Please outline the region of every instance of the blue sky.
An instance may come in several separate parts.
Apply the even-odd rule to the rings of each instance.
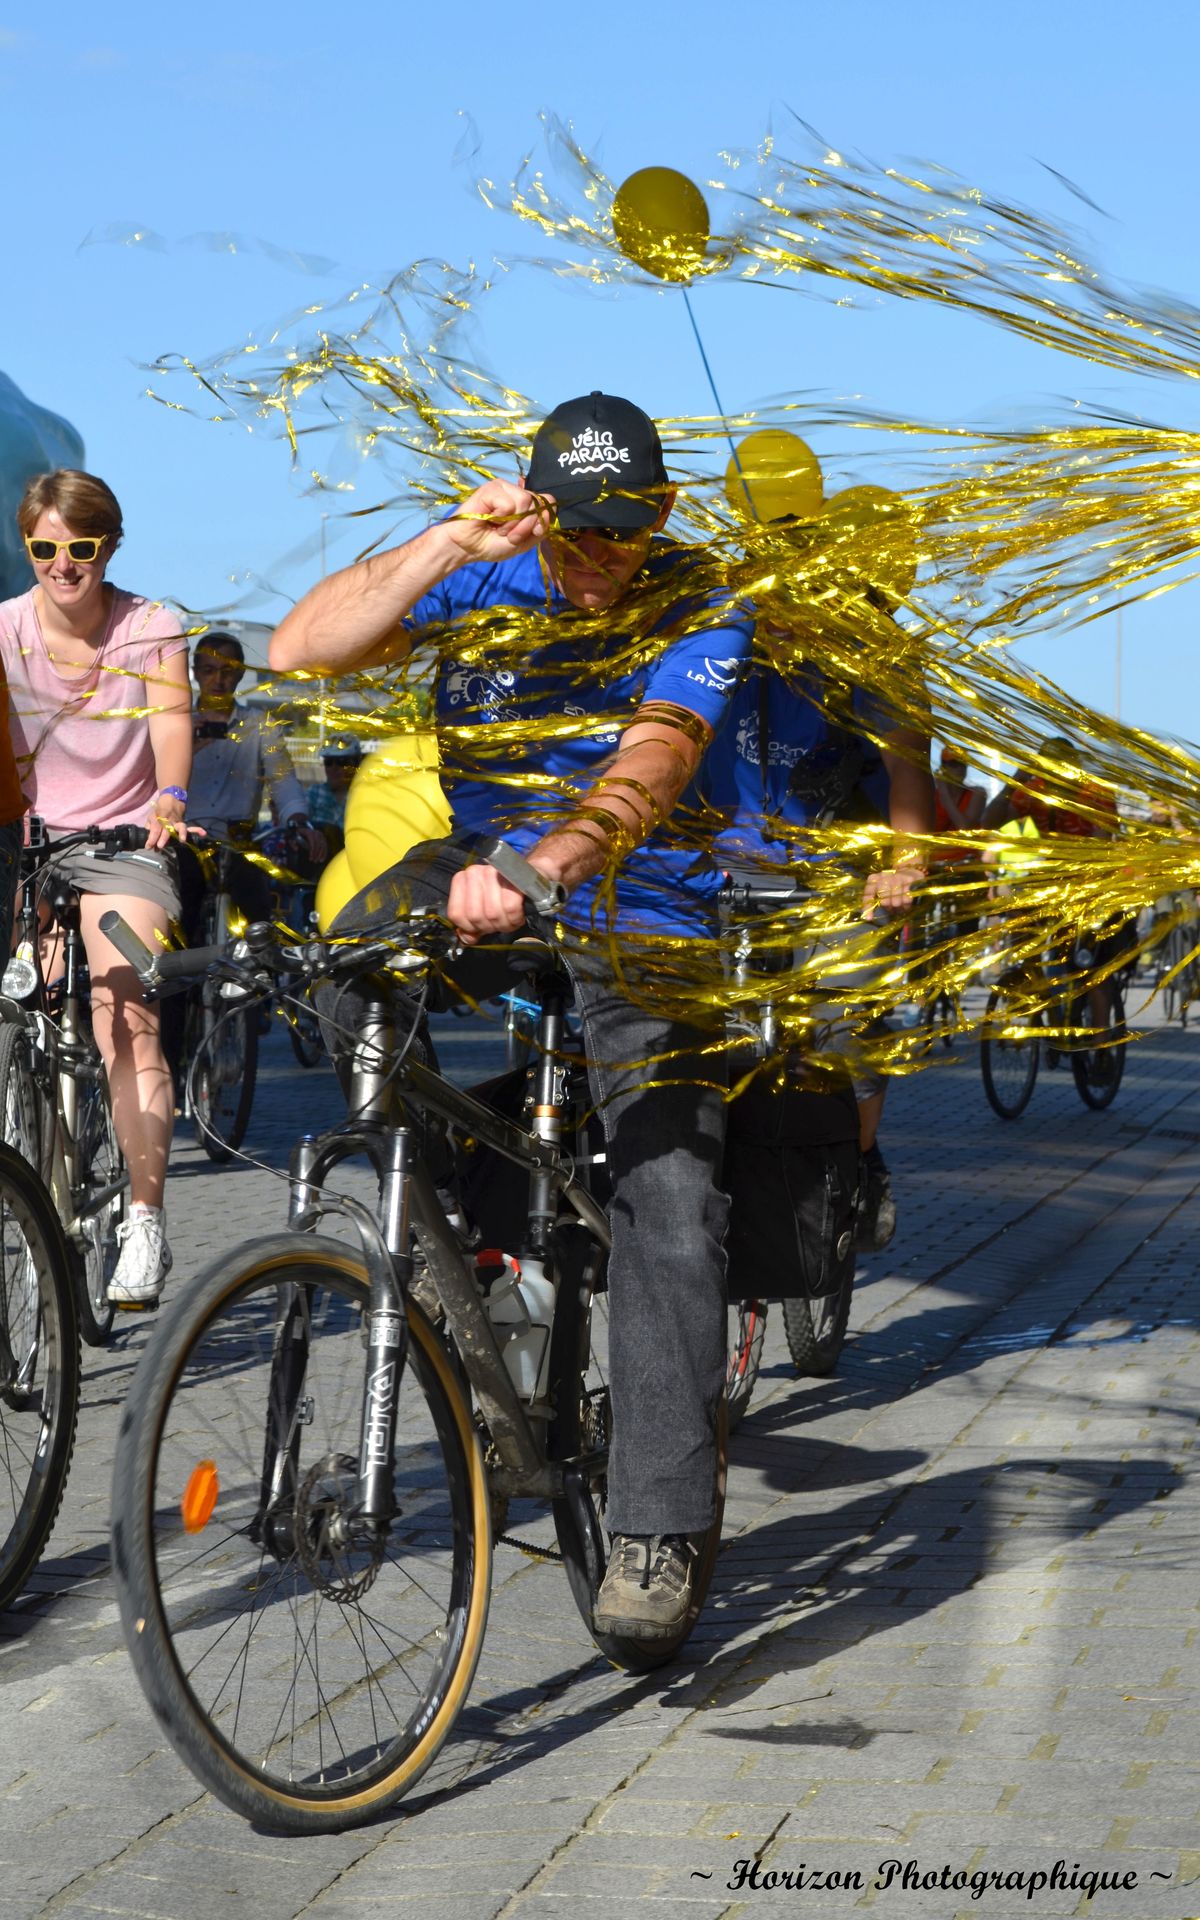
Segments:
[[[275,439],[176,415],[145,399],[142,364],[171,351],[202,358],[265,330],[280,316],[426,258],[485,266],[535,251],[528,232],[486,210],[471,190],[476,169],[503,181],[540,138],[539,109],[566,117],[615,179],[645,164],[675,165],[704,182],[727,147],[749,147],[793,109],[838,147],[882,161],[932,160],[1084,229],[1090,257],[1116,274],[1200,299],[1194,139],[1197,32],[1191,7],[1168,0],[1151,17],[1105,0],[1017,0],[1002,7],[931,4],[734,8],[704,0],[623,14],[607,9],[422,9],[370,3],[341,11],[305,0],[250,9],[216,0],[204,9],[65,7],[0,26],[0,104],[11,171],[0,214],[9,290],[0,327],[0,364],[34,399],[69,416],[124,505],[128,535],[116,576],[129,586],[209,609],[243,595],[252,576],[297,596],[317,574],[321,509]],[[695,310],[726,406],[740,409],[800,390],[946,422],[1032,420],[1076,399],[1190,427],[1198,401],[1182,384],[1139,382],[1011,340],[979,322],[884,300],[851,312],[718,279],[695,289]],[[517,265],[482,307],[472,347],[492,372],[544,403],[601,385],[662,414],[710,413],[709,393],[677,293],[634,288],[599,298]],[[1191,667],[1199,595],[1187,588],[1125,613],[1122,715],[1140,726],[1200,738],[1200,680]],[[1113,709],[1113,627],[1045,642],[1029,656],[1082,699]],[[850,446],[819,439],[831,488],[866,477]],[[137,225],[164,238],[159,251],[84,238]],[[350,558],[356,534],[329,521],[329,564]],[[1067,195],[1045,166],[1072,178],[1106,211],[1095,214]],[[333,265],[308,272],[277,259],[262,244]],[[454,158],[471,127],[478,141],[477,168]],[[235,253],[188,239],[197,234],[237,236]],[[247,605],[250,617],[279,617],[284,598]],[[369,466],[358,475],[358,504],[379,484]]]

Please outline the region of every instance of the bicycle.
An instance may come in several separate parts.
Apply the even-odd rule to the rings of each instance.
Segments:
[[[43,870],[54,856],[86,845],[101,859],[145,847],[144,827],[87,828],[49,843],[42,821],[34,815],[22,864],[19,943],[0,984],[0,1125],[4,1141],[21,1154],[46,1182],[65,1232],[75,1286],[80,1333],[89,1346],[103,1346],[110,1337],[115,1313],[106,1292],[120,1253],[120,1230],[127,1211],[128,1174],[113,1122],[106,1075],[91,1031],[87,963],[81,931],[79,892],[62,880],[43,885]],[[44,976],[39,919],[39,896],[61,937],[62,976],[48,986]]]
[[[1170,1023],[1178,1016],[1181,1027],[1187,1027],[1189,1007],[1200,991],[1200,925],[1197,921],[1195,898],[1190,894],[1178,893],[1173,895],[1166,915],[1167,925],[1163,941],[1162,956],[1157,969],[1155,985],[1162,993],[1165,1019]]]
[[[1075,946],[1069,964],[1050,956],[1031,964],[1008,969],[990,990],[980,1042],[981,1071],[986,1098],[1000,1119],[1017,1119],[1029,1103],[1042,1057],[1051,1071],[1068,1058],[1076,1090],[1084,1104],[1097,1111],[1108,1107],[1116,1097],[1124,1072],[1127,1035],[1122,992],[1114,976],[1100,984],[1106,998],[1108,1022],[1101,1032],[1092,1025],[1088,994],[1079,992],[1083,949]]]
[[[205,1785],[244,1816],[293,1833],[340,1830],[391,1804],[419,1781],[452,1729],[474,1675],[486,1625],[492,1546],[513,1496],[548,1499],[569,1588],[590,1634],[609,1660],[642,1672],[673,1656],[696,1620],[716,1561],[724,1490],[724,1436],[719,1434],[713,1525],[696,1542],[692,1608],[668,1645],[598,1631],[593,1610],[605,1567],[609,1401],[602,1342],[607,1219],[577,1174],[575,1149],[586,1146],[586,1102],[577,1067],[559,1046],[571,985],[551,947],[538,954],[539,1052],[530,1073],[528,1125],[450,1084],[396,1040],[394,997],[381,969],[419,986],[454,937],[434,914],[413,912],[388,934],[344,947],[282,948],[268,927],[251,927],[232,948],[154,957],[111,915],[106,928],[152,992],[199,964],[249,998],[267,996],[284,975],[368,988],[368,1011],[356,1021],[349,1118],[292,1154],[288,1231],[211,1266],[178,1295],[138,1371],[129,1397],[114,1473],[114,1569],[134,1668],[168,1740]],[[489,1280],[464,1251],[422,1156],[410,1115],[430,1113],[529,1176],[524,1249]],[[365,1154],[380,1180],[379,1215],[324,1186],[331,1169],[353,1154]],[[505,870],[543,912],[555,905],[533,869],[511,859]],[[355,1245],[315,1233],[328,1216],[339,1216]]]
[[[69,1471],[80,1402],[80,1349],[75,1297],[65,1238],[51,1197],[35,1170],[10,1146],[0,1143],[0,1611],[13,1601],[34,1569],[57,1516]]]
[[[187,995],[184,1014],[180,1066],[182,1112],[192,1120],[197,1141],[215,1164],[228,1162],[243,1142],[252,1110],[257,1072],[259,1026],[257,1006],[237,1008],[228,1019],[229,1005],[222,1002],[220,980],[202,976],[199,987]],[[231,889],[231,867],[240,850],[235,845],[221,844],[210,850],[214,865],[213,884],[205,888],[197,947],[214,948],[228,944],[238,917]]]
[[[854,1260],[840,1262],[836,1285],[824,1295],[801,1294],[780,1302],[789,1354],[800,1376],[829,1377],[835,1370],[846,1337],[854,1283]],[[768,1299],[754,1297],[730,1303],[726,1395],[729,1431],[734,1431],[749,1407],[760,1367],[769,1309]],[[755,917],[797,902],[802,896],[799,888],[730,879],[722,891],[720,906],[723,927],[733,935],[733,978],[742,987],[750,980],[750,962],[755,957],[752,930]],[[778,1045],[778,1023],[774,997],[766,989],[754,1015],[731,1022],[730,1030],[748,1041],[753,1059],[770,1060]],[[790,949],[756,955],[759,970],[769,975],[791,971],[795,957]]]

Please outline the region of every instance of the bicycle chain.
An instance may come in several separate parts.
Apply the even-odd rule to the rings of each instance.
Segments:
[[[504,1533],[497,1536],[494,1544],[512,1546],[528,1556],[562,1564],[564,1557],[560,1551],[540,1547],[520,1540],[514,1536]]]

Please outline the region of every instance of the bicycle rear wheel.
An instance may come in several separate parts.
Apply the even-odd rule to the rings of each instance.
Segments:
[[[446,1351],[413,1301],[395,1444],[394,1517],[384,1537],[338,1536],[334,1522],[352,1520],[364,1386],[364,1314],[370,1297],[361,1258],[336,1242],[307,1234],[264,1239],[237,1260],[216,1263],[186,1288],[142,1359],[130,1395],[113,1473],[114,1566],[123,1620],[137,1677],[168,1740],[197,1777],[234,1810],[277,1831],[312,1833],[352,1828],[409,1791],[431,1763],[454,1725],[475,1672],[487,1617],[491,1558],[488,1501],[478,1439]]]
[[[197,1040],[191,1080],[196,1137],[211,1160],[219,1164],[231,1158],[244,1139],[250,1117],[256,1081],[258,1045],[258,1006],[236,1007],[208,998],[208,988],[196,1011]]]
[[[1128,1038],[1122,996],[1115,984],[1110,983],[1107,1027],[1099,1033],[1092,1023],[1087,997],[1077,1001],[1072,1010],[1072,1026],[1093,1037],[1095,1044],[1072,1047],[1071,1066],[1077,1092],[1085,1105],[1094,1110],[1103,1110],[1113,1103],[1123,1078]]]
[[[852,1253],[844,1265],[839,1285],[830,1293],[812,1297],[800,1296],[782,1302],[784,1325],[789,1351],[797,1372],[802,1376],[828,1377],[834,1373],[845,1341],[853,1295],[855,1261]]]
[[[607,1464],[611,1432],[611,1409],[608,1382],[607,1294],[603,1291],[602,1252],[576,1228],[560,1229],[559,1242],[567,1250],[560,1266],[550,1354],[550,1395],[554,1411],[547,1438],[551,1458],[564,1465],[565,1492],[552,1502],[555,1528],[573,1598],[596,1645],[614,1665],[642,1673],[672,1660],[691,1633],[707,1595],[719,1548],[725,1493],[727,1425],[722,1397],[717,1439],[714,1522],[694,1544],[692,1599],[686,1618],[674,1635],[651,1642],[596,1630],[593,1611],[608,1561]]]
[[[65,1241],[49,1195],[38,1176],[10,1146],[0,1144],[0,1610],[17,1596],[36,1563],[56,1518],[67,1479],[78,1416],[80,1385],[79,1337]]]
[[[731,1304],[728,1311],[729,1332],[726,1383],[727,1430],[731,1433],[736,1429],[748,1408],[758,1376],[766,1327],[767,1307],[762,1301],[752,1300]]]
[[[1018,1118],[1028,1104],[1037,1076],[1039,1060],[1039,1042],[1036,1016],[1015,1010],[1010,992],[1002,981],[990,993],[985,1013],[980,1049],[980,1062],[985,1095],[999,1118],[1010,1120]]]

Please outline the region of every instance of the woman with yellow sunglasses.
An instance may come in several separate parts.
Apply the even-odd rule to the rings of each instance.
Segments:
[[[81,926],[91,978],[93,1029],[109,1080],[115,1127],[130,1173],[130,1205],[122,1252],[108,1290],[114,1304],[132,1309],[155,1303],[172,1260],[164,1232],[163,1193],[173,1121],[172,1081],[160,1044],[158,1009],[144,1005],[136,977],[99,930],[100,913],[114,907],[151,948],[158,946],[179,906],[174,846],[183,835],[192,744],[186,641],[178,621],[165,607],[110,584],[105,573],[123,535],[121,508],[111,490],[99,477],[64,468],[31,480],[16,514],[36,581],[30,591],[0,604],[0,655],[9,686],[9,722],[25,803],[45,821],[51,841],[85,827],[145,823],[146,849],[98,861],[83,846],[65,854],[55,868],[81,895]]]

